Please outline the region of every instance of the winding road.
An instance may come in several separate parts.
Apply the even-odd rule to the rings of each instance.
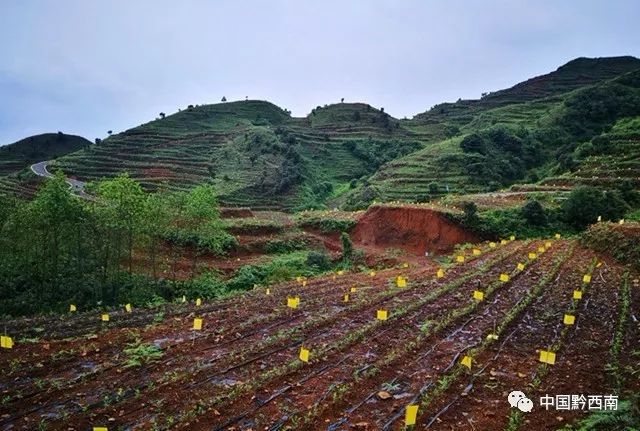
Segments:
[[[43,161],[34,164],[30,167],[32,172],[36,175],[42,177],[48,178],[52,178],[54,175],[48,171],[47,167],[52,161]],[[79,196],[86,199],[90,197],[85,191],[86,183],[75,179],[67,178],[66,181],[69,184],[72,191]]]

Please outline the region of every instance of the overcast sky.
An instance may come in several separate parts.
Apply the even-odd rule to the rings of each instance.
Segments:
[[[367,102],[397,117],[410,117],[440,102],[479,97],[482,92],[506,88],[528,78],[551,71],[577,56],[640,55],[640,1],[472,0],[446,1],[350,0],[228,0],[99,0],[0,0],[0,144],[9,143],[29,135],[59,130],[89,138],[104,137],[107,130],[121,131],[154,118],[160,110],[169,113],[187,105],[218,102],[223,95],[229,100],[249,98],[269,100],[301,117],[318,105],[344,100]]]

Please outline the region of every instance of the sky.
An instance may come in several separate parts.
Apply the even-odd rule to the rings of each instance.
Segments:
[[[399,118],[416,115],[441,102],[480,97],[481,93],[506,88],[532,77],[552,71],[573,58],[625,55],[640,56],[639,1],[543,0],[193,0],[102,0],[1,0],[0,11],[0,146],[37,133],[61,131],[90,138],[105,137],[107,130],[122,131],[155,118],[159,112],[171,113],[190,104],[218,103],[223,96],[230,100],[249,98],[267,100],[292,111],[294,116],[305,116],[316,106],[344,101],[369,103]]]

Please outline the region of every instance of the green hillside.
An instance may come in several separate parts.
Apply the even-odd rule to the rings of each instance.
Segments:
[[[28,137],[8,145],[0,146],[0,176],[15,173],[37,162],[54,159],[60,156],[73,152],[91,145],[91,142],[79,136],[65,134],[58,131],[58,133],[47,133]]]
[[[289,112],[266,101],[250,100],[189,107],[121,133],[57,159],[53,168],[83,180],[95,180],[127,171],[148,190],[185,190],[202,183],[214,184],[222,204],[246,206],[262,209],[299,209],[341,206],[349,209],[365,206],[375,200],[425,201],[451,193],[472,193],[496,190],[518,184],[543,189],[590,182],[598,171],[605,182],[627,177],[637,180],[637,135],[640,112],[640,60],[632,57],[578,58],[545,75],[533,78],[507,89],[486,94],[481,99],[439,104],[412,119],[399,120],[364,103],[343,103],[315,107],[305,118],[292,118]],[[24,184],[0,179],[0,188],[7,192],[24,193]],[[601,146],[610,141],[617,150],[609,149],[603,155]]]
[[[185,189],[204,182],[214,184],[222,202],[228,205],[249,205],[255,208],[286,208],[307,207],[326,199],[348,186],[350,182],[370,174],[383,162],[420,148],[419,139],[388,115],[365,104],[343,104],[316,108],[307,118],[291,118],[287,112],[268,102],[251,100],[193,107],[110,137],[95,145],[58,160],[55,167],[83,179],[94,180],[126,170],[148,189]],[[361,150],[369,145],[378,148],[373,161],[372,155]]]
[[[59,133],[47,133],[28,137],[11,144],[0,146],[0,193],[6,193],[22,195],[32,195],[41,182],[40,178],[34,175],[29,169],[32,164],[42,161],[55,159],[61,156],[89,147],[92,143],[83,137],[57,132]]]
[[[611,130],[620,120],[624,123],[627,136],[638,132],[637,123],[623,120],[640,115],[640,69],[612,79],[555,96],[484,110],[459,127],[449,122],[445,128],[455,129],[456,136],[389,163],[373,176],[371,183],[379,192],[384,200],[427,199],[449,191],[464,193],[495,190],[517,183],[528,183],[543,180],[542,184],[554,185],[556,177],[574,176],[584,156],[575,153],[586,143]],[[638,155],[636,146],[628,145],[610,156],[615,158],[635,159]]]

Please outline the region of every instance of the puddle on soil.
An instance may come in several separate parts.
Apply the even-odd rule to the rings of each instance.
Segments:
[[[88,369],[92,371],[94,371],[98,366],[95,362],[91,361],[85,361],[80,364],[80,366],[81,368]]]
[[[217,378],[219,379],[214,379],[212,380],[212,384],[217,385],[229,386],[233,386],[237,384],[238,382],[237,380],[230,378]]]
[[[64,408],[64,404],[55,404],[50,411],[47,412],[40,415],[41,418],[48,420],[52,420],[59,419],[61,416],[61,412]]]
[[[157,339],[153,341],[154,346],[159,348],[163,348],[164,345],[171,342],[181,343],[185,340],[181,337],[167,337],[163,338]]]

